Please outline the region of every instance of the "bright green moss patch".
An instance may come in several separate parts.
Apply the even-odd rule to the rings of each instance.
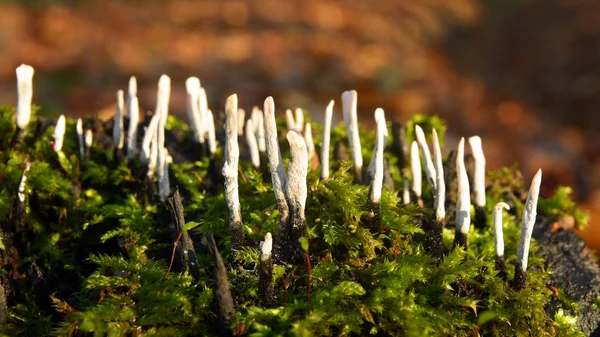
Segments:
[[[444,258],[439,261],[423,253],[421,220],[431,218],[431,192],[425,189],[425,207],[401,206],[397,191],[384,190],[381,200],[381,223],[373,222],[366,207],[368,186],[354,184],[350,163],[333,161],[331,178],[322,182],[317,171],[309,172],[307,208],[309,269],[306,263],[275,267],[273,277],[275,292],[273,305],[259,306],[257,265],[259,260],[258,243],[267,232],[277,233],[278,213],[269,174],[257,171],[249,163],[241,161],[239,184],[241,210],[247,245],[237,255],[238,266],[227,269],[236,311],[232,329],[235,334],[254,336],[329,336],[352,335],[441,336],[577,336],[576,318],[561,311],[550,317],[543,309],[554,294],[547,286],[548,272],[532,247],[526,288],[516,293],[494,268],[493,229],[489,226],[480,231],[472,228],[468,238],[468,250],[452,248],[454,229],[450,224],[444,231]],[[10,237],[12,248],[20,253],[13,266],[19,274],[3,272],[13,280],[20,276],[24,283],[14,285],[19,291],[9,297],[7,335],[176,336],[219,334],[219,322],[213,302],[213,259],[197,247],[200,278],[168,271],[174,242],[167,232],[164,206],[155,201],[132,165],[116,163],[110,149],[94,148],[88,164],[80,163],[73,124],[70,120],[61,157],[50,149],[52,127],[34,137],[36,118],[32,118],[23,146],[18,152],[7,149],[14,129],[14,108],[4,107],[0,109],[0,144],[6,145],[0,156],[2,179],[0,214],[4,238]],[[208,158],[193,162],[171,164],[172,186],[179,185],[185,209],[186,227],[198,247],[203,234],[213,233],[224,259],[229,262],[228,212],[222,184],[211,181]],[[489,173],[492,183],[487,196],[488,215],[497,201],[509,202],[514,209],[504,215],[504,234],[508,279],[513,277],[524,191],[522,179],[513,168]],[[550,219],[571,214],[581,226],[587,221],[569,198],[569,188],[560,188],[554,197],[540,200],[539,214]],[[32,162],[27,188],[25,231],[10,233],[10,218],[24,161]],[[182,134],[184,141],[177,146],[185,151],[189,145],[189,131],[186,124],[169,117],[167,129]],[[410,131],[417,124],[444,131],[442,120],[419,115],[408,123]],[[397,188],[403,185],[402,177],[392,154],[386,152]],[[362,142],[363,154],[369,159],[374,137],[365,133]],[[345,138],[345,129],[339,125],[332,130],[331,145]],[[289,157],[287,143],[280,137],[285,166]],[[37,279],[31,271],[34,262],[43,277]],[[566,296],[560,300],[577,312]],[[316,144],[320,144],[320,134],[315,134]]]

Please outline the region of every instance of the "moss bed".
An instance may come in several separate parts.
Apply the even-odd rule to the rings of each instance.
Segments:
[[[569,188],[559,188],[553,197],[540,199],[537,224],[529,264],[526,287],[518,292],[511,288],[526,186],[515,167],[488,172],[487,212],[490,225],[493,205],[504,200],[512,209],[504,214],[504,235],[508,278],[500,278],[495,267],[492,225],[469,231],[468,250],[453,247],[454,234],[453,197],[449,187],[447,223],[443,233],[444,255],[440,261],[424,253],[422,222],[432,218],[432,196],[428,186],[424,184],[424,206],[402,206],[397,190],[384,189],[381,200],[381,223],[374,224],[367,209],[368,186],[353,183],[351,162],[332,160],[330,179],[320,180],[317,168],[309,169],[306,211],[309,238],[301,243],[309,259],[303,263],[273,267],[274,297],[269,303],[261,303],[258,292],[259,243],[268,231],[277,235],[278,213],[268,168],[257,170],[250,165],[244,142],[240,141],[241,153],[239,186],[245,243],[233,262],[229,253],[228,210],[219,173],[223,163],[221,149],[213,159],[195,154],[187,124],[170,116],[167,123],[166,145],[174,161],[170,166],[171,187],[178,186],[184,206],[187,230],[196,248],[199,272],[197,277],[170,267],[175,244],[168,230],[169,218],[164,204],[157,199],[154,185],[143,181],[139,162],[129,162],[112,149],[112,124],[85,117],[84,128],[94,130],[94,142],[88,162],[81,163],[74,120],[68,119],[62,153],[56,154],[51,146],[54,123],[34,113],[19,150],[10,149],[15,127],[15,109],[11,106],[0,107],[0,169],[2,173],[0,206],[2,282],[7,304],[2,313],[2,333],[8,336],[206,336],[224,334],[256,336],[367,336],[584,336],[592,334],[598,324],[598,267],[583,255],[585,244],[570,230],[551,227],[558,220],[573,217],[577,227],[586,224],[586,217],[569,198]],[[224,260],[235,309],[234,320],[225,328],[214,305],[214,261],[206,250],[202,237],[213,234]],[[410,174],[401,155],[391,149],[396,141],[390,133],[386,155],[395,188],[403,187],[403,178]],[[25,212],[17,214],[14,207],[24,162],[31,162],[26,189]],[[440,119],[418,115],[405,124],[408,131],[417,123],[430,135],[431,128],[446,129]],[[367,132],[360,134],[364,158],[370,158],[375,136]],[[282,156],[286,167],[290,149],[282,134],[285,122],[279,122]],[[332,129],[331,144],[348,139],[342,124]],[[321,142],[321,124],[311,123],[318,149]],[[415,136],[409,131],[404,141],[410,143]],[[588,279],[578,280],[584,268]],[[568,287],[582,283],[576,290]]]

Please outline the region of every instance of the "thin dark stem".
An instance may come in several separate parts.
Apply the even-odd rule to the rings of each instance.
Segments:
[[[311,296],[312,276],[312,266],[310,260],[309,251],[308,248],[305,252],[306,259],[308,268],[308,295],[307,310],[308,314],[310,314]]]
[[[166,279],[172,267],[174,259],[175,259],[176,248],[177,248],[179,240],[180,240],[184,232],[180,232],[180,233],[174,243],[173,247],[172,254],[170,262],[168,269],[164,278]]]

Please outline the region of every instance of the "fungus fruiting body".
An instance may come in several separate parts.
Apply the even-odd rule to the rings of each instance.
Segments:
[[[62,149],[63,144],[66,125],[66,120],[64,115],[61,115],[58,119],[56,124],[55,127],[53,135],[54,140],[54,144],[53,148],[55,152],[60,152]]]
[[[315,148],[312,135],[312,129],[311,124],[307,122],[304,129],[304,138],[306,143],[308,154],[308,160],[311,161],[314,157],[316,153],[315,152]]]
[[[212,112],[209,108],[207,111],[208,131],[208,133],[209,151],[212,157],[216,152],[217,150],[217,145],[215,129],[214,117]]]
[[[124,136],[123,138],[124,130],[124,124],[123,120],[124,108],[124,94],[123,90],[117,90],[117,97],[116,112],[114,117],[113,128],[113,145],[116,150],[121,150],[124,145]]]
[[[421,166],[420,162],[418,145],[416,141],[411,142],[410,154],[410,158],[411,176],[412,177],[411,184],[411,190],[415,197],[415,201],[420,205],[422,205],[422,200],[421,196],[422,192],[422,179]]]
[[[34,72],[33,67],[23,64],[16,68],[17,84],[17,92],[16,121],[17,129],[12,141],[12,147],[19,147],[23,139],[24,131],[29,123],[31,116],[31,106],[33,94],[33,83],[32,83]]]
[[[267,304],[272,301],[273,291],[273,275],[272,252],[272,247],[273,245],[271,233],[267,233],[264,238],[264,241],[261,241],[259,245],[260,258],[259,275],[259,298],[263,304]]]
[[[376,219],[380,219],[380,200],[382,191],[383,179],[383,168],[384,140],[386,127],[384,118],[380,118],[377,120],[376,141],[373,153],[374,170],[370,187],[368,198],[369,198],[368,203],[370,211],[374,214]]]
[[[325,117],[324,122],[322,143],[321,152],[321,179],[325,179],[329,178],[329,156],[330,150],[331,128],[334,102],[332,99],[327,106],[325,112]]]
[[[82,120],[80,117],[77,121],[76,126],[76,131],[78,140],[78,144],[80,153],[80,159],[83,161],[85,157],[85,146],[84,142],[83,125]]]
[[[127,155],[129,160],[133,160],[137,153],[137,133],[139,121],[139,103],[137,95],[137,82],[136,77],[132,76],[129,81],[126,104],[126,109],[129,120],[128,130],[127,135]]]
[[[245,126],[246,130],[245,134],[246,140],[250,154],[252,164],[255,168],[259,168],[260,164],[260,159],[258,147],[255,133],[253,131],[253,123],[252,119],[249,119]]]
[[[238,130],[237,125],[238,119],[237,115],[238,107],[237,95],[228,96],[225,107],[226,115],[226,123],[225,132],[226,136],[225,151],[225,162],[222,171],[225,181],[225,195],[229,212],[229,231],[231,238],[231,250],[233,253],[243,247],[244,237],[239,199],[238,182],[238,172],[239,152],[237,132]]]
[[[186,80],[186,90],[187,94],[186,99],[186,111],[189,123],[193,141],[197,143],[204,143],[204,131],[203,124],[201,119],[199,99],[200,95],[200,80],[196,77],[191,77]]]
[[[289,243],[289,234],[287,229],[289,216],[289,207],[285,192],[285,187],[287,184],[287,176],[284,168],[280,151],[275,114],[275,107],[273,97],[267,97],[264,102],[264,118],[266,134],[266,145],[270,169],[272,183],[279,214],[278,229],[276,239],[274,245],[274,255],[277,260],[281,260],[283,251]]]
[[[470,213],[471,204],[470,199],[470,193],[469,182],[464,162],[464,138],[461,138],[458,147],[456,159],[456,170],[458,177],[458,197],[456,205],[456,218],[455,245],[458,245],[466,247],[467,243],[467,237],[470,227],[471,220]]]
[[[504,243],[503,232],[502,209],[510,210],[510,206],[504,202],[500,202],[495,205],[494,210],[493,216],[494,242],[496,259],[495,264],[500,276],[504,279],[506,279],[506,274],[504,258]]]
[[[473,183],[475,212],[476,210],[475,219],[475,226],[478,228],[484,228],[486,223],[486,208],[485,210],[486,203],[485,180],[485,167],[486,163],[485,156],[483,151],[481,138],[478,136],[473,136],[468,139],[474,159],[475,165],[474,163]]]
[[[290,242],[298,248],[293,250],[289,254],[287,262],[294,261],[298,259],[302,260],[302,253],[297,244],[298,240],[302,237],[306,237],[307,233],[305,211],[305,205],[308,191],[307,186],[306,179],[308,171],[308,157],[307,148],[304,139],[299,134],[294,131],[289,131],[286,136],[290,146],[290,160],[288,168],[288,178],[285,187],[286,198],[288,200],[290,212],[289,226]]]
[[[427,180],[432,188],[434,190],[436,185],[435,172],[435,167],[431,157],[431,153],[425,137],[424,133],[422,129],[419,125],[415,125],[415,133],[417,141],[422,157],[422,162],[425,169],[426,176]]]
[[[537,215],[537,207],[538,199],[542,177],[542,172],[540,168],[533,178],[525,205],[523,213],[520,238],[517,254],[517,259],[515,265],[515,275],[512,281],[512,286],[515,290],[519,290],[525,287],[527,268],[529,251],[531,238]]]
[[[296,124],[293,113],[291,109],[288,109],[285,111],[286,125],[288,131],[296,130]]]
[[[355,170],[354,173],[356,182],[360,182],[362,179],[362,173],[363,159],[362,157],[357,115],[357,93],[356,90],[346,91],[341,95],[344,120],[348,133],[348,138]]]

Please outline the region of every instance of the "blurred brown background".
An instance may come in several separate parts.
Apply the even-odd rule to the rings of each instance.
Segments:
[[[314,119],[320,120],[326,103],[335,97],[337,119],[341,119],[340,92],[353,88],[359,91],[359,108],[365,125],[371,124],[374,108],[383,107],[389,119],[404,121],[415,112],[438,114],[449,122],[448,146],[455,147],[458,137],[479,134],[483,139],[490,169],[519,162],[527,181],[540,166],[544,171],[543,194],[550,195],[557,184],[573,185],[577,200],[592,213],[592,228],[584,234],[589,242],[600,247],[600,113],[600,2],[595,0],[507,0],[503,1],[443,0],[330,1],[314,0],[220,1],[0,1],[0,103],[15,103],[15,68],[23,62],[36,67],[34,99],[50,116],[65,113],[72,115],[111,113],[116,89],[125,89],[129,75],[137,75],[141,105],[147,109],[154,107],[156,84],[161,73],[172,76],[172,112],[184,115],[184,80],[196,74],[208,91],[210,108],[217,111],[228,94],[238,92],[242,108],[261,104],[265,97],[273,94],[278,109],[300,106],[309,110]]]

